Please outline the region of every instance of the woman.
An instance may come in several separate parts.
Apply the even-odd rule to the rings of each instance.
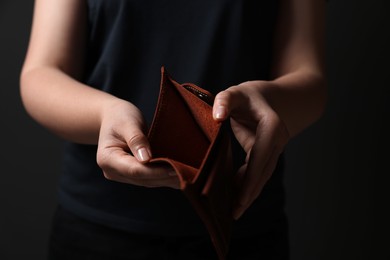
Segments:
[[[323,57],[324,25],[324,1],[302,0],[206,0],[109,0],[36,0],[30,42],[20,78],[21,98],[28,113],[39,123],[64,140],[64,170],[59,185],[59,206],[54,217],[49,249],[49,259],[217,259],[206,231],[178,188],[178,180],[170,168],[147,164],[154,155],[146,136],[155,108],[159,89],[160,67],[164,64],[178,82],[192,82],[216,94],[213,106],[213,116],[216,121],[230,120],[235,139],[235,159],[236,181],[239,191],[233,215],[236,220],[228,259],[288,259],[288,228],[284,211],[283,166],[283,151],[288,141],[319,119],[323,112],[326,100]]]

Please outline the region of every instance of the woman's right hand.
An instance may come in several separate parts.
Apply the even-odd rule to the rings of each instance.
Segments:
[[[179,182],[176,176],[172,176],[173,170],[167,166],[163,167],[147,163],[151,157],[150,146],[145,135],[144,121],[140,112],[134,105],[95,88],[87,85],[77,80],[84,75],[85,56],[85,48],[88,35],[86,22],[88,14],[85,1],[71,0],[52,1],[48,0],[36,0],[34,8],[34,20],[28,48],[20,77],[20,89],[22,101],[24,106],[33,119],[63,139],[73,142],[84,144],[98,144],[97,161],[107,179],[149,187],[165,187],[179,188]]]
[[[105,178],[114,181],[147,187],[169,187],[179,189],[179,182],[178,178],[171,167],[167,166],[160,166],[147,163],[152,157],[150,145],[146,136],[146,126],[142,115],[139,109],[132,104],[123,100],[116,100],[113,102],[108,103],[102,111],[101,124],[99,135],[97,155],[97,162],[99,166],[103,171]]]

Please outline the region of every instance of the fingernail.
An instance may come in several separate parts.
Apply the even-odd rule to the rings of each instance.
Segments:
[[[137,159],[140,161],[145,162],[150,160],[150,156],[146,148],[143,147],[137,150],[137,156],[138,154]]]
[[[221,119],[225,118],[226,114],[226,110],[225,107],[221,106],[218,106],[215,111],[214,116],[217,119]]]

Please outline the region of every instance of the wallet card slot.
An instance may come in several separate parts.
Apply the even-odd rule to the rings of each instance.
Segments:
[[[212,105],[213,99],[212,94],[205,91],[203,91],[198,88],[197,88],[193,85],[189,83],[185,83],[187,84],[183,84],[183,87],[199,98],[205,102],[210,105]]]
[[[199,90],[199,88],[192,87],[189,84],[181,85],[176,86],[177,91],[179,92],[181,96],[192,115],[197,124],[211,143],[217,135],[219,127],[220,127],[220,123],[214,120],[212,116],[212,105],[199,98],[199,95],[193,93],[203,93],[203,97],[207,96],[209,100],[213,99],[210,93],[203,91]],[[187,90],[192,88],[192,91]]]

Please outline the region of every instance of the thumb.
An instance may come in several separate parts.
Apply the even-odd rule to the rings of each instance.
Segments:
[[[228,118],[233,110],[240,105],[240,104],[243,99],[242,93],[238,90],[236,85],[218,93],[215,98],[213,106],[213,118],[218,121],[222,121]]]
[[[129,120],[126,125],[121,128],[122,135],[133,155],[139,162],[145,163],[149,161],[152,157],[150,145],[147,137],[144,130],[144,122],[141,120]]]
[[[150,145],[147,138],[143,132],[141,131],[135,131],[131,134],[130,138],[126,139],[127,141],[128,146],[136,159],[140,162],[144,163],[149,161],[151,158],[151,152]]]

